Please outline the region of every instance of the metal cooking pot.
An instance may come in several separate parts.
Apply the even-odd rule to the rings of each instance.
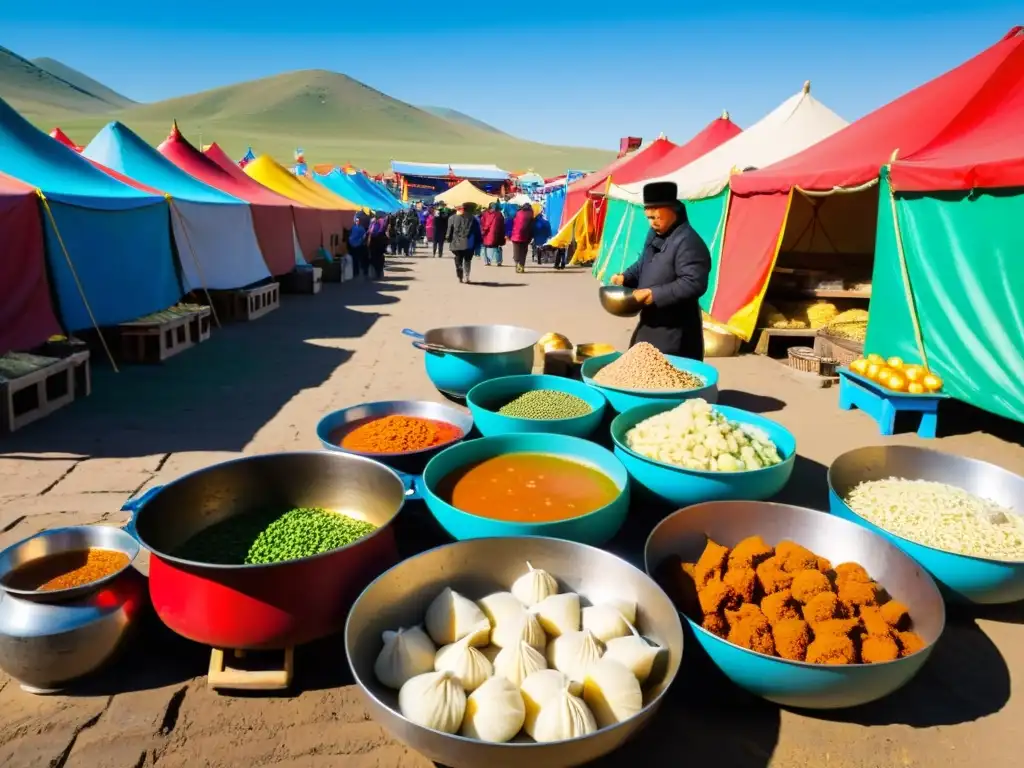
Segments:
[[[145,579],[129,565],[139,552],[138,542],[118,527],[96,525],[53,529],[30,537],[9,547],[0,554],[0,667],[31,693],[52,692],[102,667],[123,647],[145,605]],[[103,578],[79,587],[45,592],[10,588],[2,584],[7,575],[21,565],[44,556],[87,549],[93,547],[122,552],[129,558],[125,567]]]
[[[348,454],[322,451],[267,454],[228,461],[194,472],[127,502],[123,508],[135,512],[128,528],[150,552],[150,594],[156,612],[166,625],[185,638],[213,647],[232,649],[278,649],[307,642],[341,630],[351,602],[369,582],[399,560],[391,522],[402,508],[407,491],[395,471],[369,459]],[[221,565],[184,560],[172,554],[195,534],[220,521],[254,511],[277,507],[283,512],[296,507],[322,507],[355,516],[379,526],[375,532],[347,546],[312,557],[267,565]]]
[[[475,325],[450,327],[428,330],[425,335],[406,328],[402,333],[415,339],[413,346],[423,351],[427,375],[439,392],[463,399],[471,388],[484,381],[499,377],[532,373],[534,358],[534,347],[543,335],[527,328],[504,325]]]

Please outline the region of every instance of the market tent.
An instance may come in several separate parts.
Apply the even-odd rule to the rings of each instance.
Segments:
[[[39,213],[39,200],[33,188],[14,179],[0,174],[0,356],[12,350],[28,350],[44,342],[51,336],[61,332],[51,301],[46,268],[42,223]]]
[[[49,277],[62,325],[68,333],[99,326],[115,325],[167,308],[179,300],[181,293],[171,242],[168,205],[163,197],[143,193],[104,174],[83,157],[33,127],[0,98],[0,171],[43,192],[44,198],[42,213]]]
[[[362,188],[354,182],[354,177],[335,169],[325,174],[314,173],[312,178],[329,190],[351,201],[365,210],[392,212],[398,209],[388,204],[371,190]]]
[[[1019,224],[1024,216],[1024,47],[1018,38],[1017,66],[1007,69],[1001,86],[988,94],[989,110],[972,115],[969,128],[947,130],[921,150],[882,169],[871,301],[866,350],[923,363],[943,378],[946,394],[1002,416],[1024,423],[1024,321],[1020,309],[1024,288],[1024,232]]]
[[[269,194],[292,203],[293,222],[300,253],[303,257],[303,261],[312,261],[318,254],[322,240],[322,213],[320,209],[310,207],[261,183],[248,175],[242,168],[229,157],[217,143],[213,143],[204,149],[203,154],[229,175],[251,192],[245,192],[252,198],[241,195],[243,199],[258,200],[264,199],[264,195]]]
[[[82,151],[83,156],[169,195],[172,225],[186,291],[205,289],[218,290],[236,289],[268,279],[270,274],[254,233],[252,211],[247,203],[207,185],[180,169],[122,124],[116,121],[107,124]]]
[[[400,210],[404,206],[383,184],[372,180],[360,172],[350,173],[350,180],[358,187],[367,191],[381,200],[386,210]]]
[[[894,157],[912,157],[938,142],[946,143],[972,132],[1001,102],[1005,91],[1024,76],[1024,38],[1017,27],[994,45],[963,64],[909,92],[808,149],[762,170],[738,175],[731,180],[731,198],[722,256],[722,271],[730,273],[729,285],[719,284],[711,314],[743,338],[751,337],[768,282],[780,254],[794,250],[794,241],[811,228],[815,240],[801,249],[810,252],[830,252],[871,262],[879,203],[879,171]]]
[[[271,274],[278,277],[294,270],[298,258],[302,263],[301,252],[296,253],[296,237],[293,224],[292,202],[257,184],[243,174],[241,179],[231,175],[192,145],[181,134],[175,121],[168,137],[157,147],[157,151],[184,172],[207,185],[250,204],[253,227],[262,255]]]
[[[50,133],[49,135],[56,140],[66,146],[78,152],[82,151],[83,147],[74,143],[59,127],[55,127]]]
[[[809,82],[802,89],[746,130],[713,147],[670,173],[638,183],[611,187],[608,194],[618,202],[609,205],[609,231],[617,230],[621,235],[603,243],[597,276],[606,280],[631,265],[639,257],[647,230],[642,207],[643,184],[659,181],[670,181],[677,184],[679,198],[686,201],[688,218],[707,243],[712,257],[712,270],[707,291],[701,299],[702,308],[709,312],[720,284],[728,285],[734,276],[721,270],[721,250],[726,214],[729,208],[729,179],[743,169],[764,167],[809,147],[842,129],[849,124],[811,95]]]
[[[331,247],[333,237],[342,237],[346,228],[351,227],[354,217],[354,206],[313,183],[312,189],[299,178],[267,155],[262,155],[246,163],[244,173],[261,184],[286,197],[316,210],[316,217],[320,224],[320,241],[312,253],[307,250],[307,240],[303,240],[303,232],[308,230],[308,222],[304,220],[298,231],[306,259],[313,260],[321,247]],[[299,215],[296,208],[296,221],[298,225]]]
[[[498,201],[497,197],[486,194],[469,181],[463,180],[445,192],[435,196],[434,202],[439,203],[451,208],[455,208],[466,203],[471,203],[481,208],[486,207],[491,203]]]

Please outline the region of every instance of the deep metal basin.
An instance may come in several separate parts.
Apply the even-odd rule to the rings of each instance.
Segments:
[[[584,764],[616,749],[641,728],[654,713],[679,668],[683,652],[683,636],[679,618],[671,601],[652,579],[614,555],[586,545],[553,539],[532,537],[476,539],[439,547],[404,561],[373,582],[354,604],[345,628],[345,647],[355,680],[363,690],[373,718],[396,737],[439,764],[453,768],[559,768]],[[446,586],[476,600],[496,590],[505,590],[525,571],[527,561],[557,577],[562,591],[574,591],[593,601],[617,598],[638,603],[637,626],[640,633],[665,648],[644,688],[644,709],[628,720],[580,739],[542,744],[531,741],[491,744],[427,729],[411,723],[398,712],[396,693],[377,682],[372,668],[381,648],[381,632],[422,623],[428,604]]]
[[[630,318],[639,315],[642,310],[643,305],[633,297],[633,289],[620,286],[609,285],[599,287],[599,300],[603,309],[614,316]]]

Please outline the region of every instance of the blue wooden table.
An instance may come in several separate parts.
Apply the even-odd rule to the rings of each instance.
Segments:
[[[949,396],[939,392],[918,394],[893,391],[843,366],[837,371],[840,377],[839,406],[845,410],[852,410],[855,406],[869,415],[879,424],[881,434],[887,436],[894,435],[895,418],[898,412],[917,412],[922,416],[916,433],[923,438],[936,438],[939,404]]]

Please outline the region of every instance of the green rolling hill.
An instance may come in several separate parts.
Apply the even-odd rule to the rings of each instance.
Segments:
[[[445,107],[427,106],[421,106],[420,109],[441,118],[457,123],[474,127],[489,133],[507,136],[510,135],[491,125],[459,111]]]
[[[36,58],[31,63],[77,88],[94,96],[116,108],[126,108],[137,103],[88,76],[51,58]]]

